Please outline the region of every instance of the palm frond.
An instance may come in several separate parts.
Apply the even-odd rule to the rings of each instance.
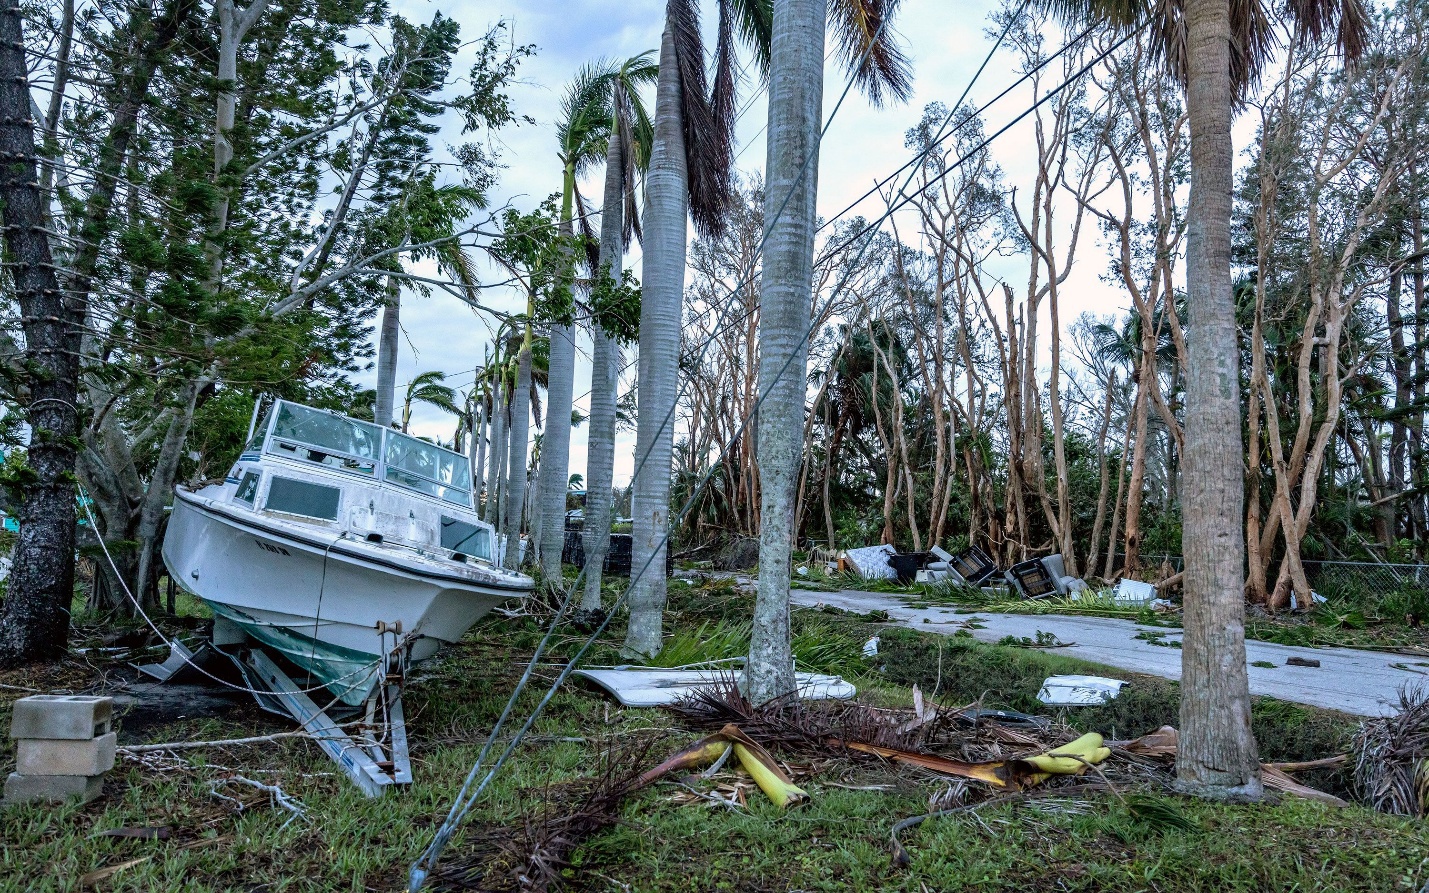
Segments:
[[[911,64],[895,39],[892,21],[902,0],[833,0],[829,3],[828,12],[838,55],[845,66],[853,69],[853,76],[860,89],[875,106],[881,106],[890,98],[905,102],[912,93]]]
[[[680,89],[682,128],[686,157],[690,215],[698,232],[703,236],[712,237],[722,232],[730,199],[732,151],[725,144],[729,129],[716,121],[710,101],[704,61],[704,49],[696,0],[669,0],[667,7],[667,25],[673,38]]]
[[[767,76],[770,67],[773,17],[773,0],[723,0],[732,10],[740,39],[752,52],[762,76]]]

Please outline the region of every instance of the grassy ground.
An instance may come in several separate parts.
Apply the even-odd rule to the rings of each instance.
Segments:
[[[739,811],[695,801],[671,784],[660,784],[631,798],[617,823],[578,848],[567,876],[571,889],[652,891],[897,890],[1115,891],[1418,890],[1429,877],[1429,835],[1419,823],[1352,808],[1340,810],[1298,800],[1235,808],[1175,800],[1190,827],[1172,831],[1112,797],[1058,798],[985,808],[972,815],[931,821],[904,836],[913,864],[895,869],[889,858],[888,828],[903,817],[924,812],[948,782],[927,773],[836,761],[803,766],[798,778],[812,801],[783,814],[755,796]],[[540,633],[534,621],[483,622],[463,644],[421,670],[406,692],[416,784],[380,801],[364,800],[309,743],[290,739],[254,747],[183,751],[183,759],[126,760],[109,778],[104,799],[85,806],[19,808],[0,814],[0,891],[76,890],[87,872],[133,863],[93,884],[105,890],[395,891],[447,807]],[[914,682],[939,701],[1036,711],[1035,691],[1046,674],[1088,668],[1058,655],[878,627],[848,616],[796,611],[804,661],[851,675],[870,703],[908,705]],[[451,863],[470,861],[528,824],[562,783],[594,774],[610,742],[646,742],[650,759],[662,758],[697,737],[660,710],[626,710],[581,687],[565,686],[448,852]],[[685,656],[720,656],[741,646],[749,601],[729,588],[672,585],[672,646]],[[1300,759],[1338,752],[1354,725],[1336,715],[1260,700],[1254,718],[1266,759]],[[271,733],[287,726],[240,700],[217,716],[131,713],[120,720],[121,742],[199,740]],[[1175,685],[1139,677],[1111,704],[1065,715],[1073,725],[1127,737],[1175,720]],[[85,689],[119,669],[73,660],[53,669],[5,674],[0,685],[48,689]],[[304,805],[305,817],[295,820],[239,777],[277,786]],[[95,836],[108,829],[168,828],[166,841]],[[857,646],[875,630],[883,639],[877,660],[864,661]],[[616,662],[617,629],[591,661]],[[0,724],[22,690],[0,688]],[[554,660],[539,667],[536,682],[550,682],[559,669]],[[575,632],[558,642],[557,655],[574,649]],[[1324,776],[1315,782],[1339,790],[1343,781]],[[520,707],[532,707],[539,693],[528,692]],[[14,767],[7,751],[0,772]]]

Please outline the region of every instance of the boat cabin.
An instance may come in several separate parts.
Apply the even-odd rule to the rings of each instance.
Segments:
[[[258,427],[224,483],[225,500],[235,507],[372,542],[399,545],[463,562],[471,559],[488,564],[497,563],[494,531],[474,511],[470,460],[462,454],[406,434],[336,413],[278,400]]]

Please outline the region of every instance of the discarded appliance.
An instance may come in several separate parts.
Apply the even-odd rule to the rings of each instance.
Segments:
[[[195,490],[178,487],[162,553],[172,579],[214,610],[213,647],[236,662],[263,707],[300,721],[366,793],[377,796],[388,784],[409,782],[400,696],[406,668],[458,640],[474,622],[508,599],[526,597],[535,586],[530,577],[500,568],[496,533],[473,509],[469,457],[405,434],[329,411],[277,400],[222,483]],[[382,717],[391,734],[384,745],[354,743],[326,713]],[[319,709],[308,694],[327,688],[331,707]],[[171,660],[150,673],[164,679],[178,665]]]
[[[1125,681],[1096,676],[1080,675],[1058,675],[1049,677],[1045,680],[1037,696],[1039,701],[1050,706],[1092,706],[1101,704],[1116,697],[1122,687],[1127,684]]]
[[[1014,565],[1006,572],[1005,577],[1008,583],[1025,598],[1036,599],[1057,595],[1056,584],[1051,574],[1040,559],[1030,559]]]
[[[969,546],[950,561],[950,569],[958,579],[956,582],[964,582],[973,586],[980,586],[1000,572],[995,561],[985,552],[977,546]]]
[[[1007,571],[1005,578],[1012,587],[1026,598],[1034,599],[1079,592],[1087,588],[1086,583],[1080,579],[1066,574],[1063,557],[1059,553],[1043,557],[1020,562]]]
[[[667,706],[687,697],[699,688],[727,684],[731,678],[731,671],[715,669],[682,670],[641,667],[617,667],[613,668],[576,670],[574,674],[587,679],[605,689],[624,706],[635,707]],[[801,672],[795,674],[800,698],[811,700],[848,700],[856,695],[856,687],[837,676]]]
[[[867,579],[886,579],[895,577],[895,572],[889,564],[889,558],[897,553],[892,545],[885,544],[877,546],[866,547],[844,551],[841,555],[839,561],[841,569],[850,570]]]

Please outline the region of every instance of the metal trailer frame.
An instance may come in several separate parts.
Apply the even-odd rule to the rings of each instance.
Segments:
[[[401,695],[402,672],[384,672],[384,680],[376,686],[367,700],[365,715],[350,734],[320,707],[261,649],[251,648],[235,659],[255,690],[255,696],[264,708],[296,720],[367,797],[380,797],[392,786],[411,784],[412,778]]]
[[[273,657],[251,641],[235,654],[208,642],[198,652],[211,649],[233,660],[249,685],[249,690],[263,709],[295,720],[367,797],[381,797],[389,788],[413,782],[401,695],[406,673],[411,640],[401,638],[399,630],[380,623],[377,631],[383,640],[382,678],[368,697],[358,721],[339,724],[309,696],[311,692],[290,677]],[[169,658],[161,664],[144,665],[138,669],[165,682],[186,666],[194,665],[195,653],[173,639]],[[387,635],[394,637],[392,647],[387,647]]]

